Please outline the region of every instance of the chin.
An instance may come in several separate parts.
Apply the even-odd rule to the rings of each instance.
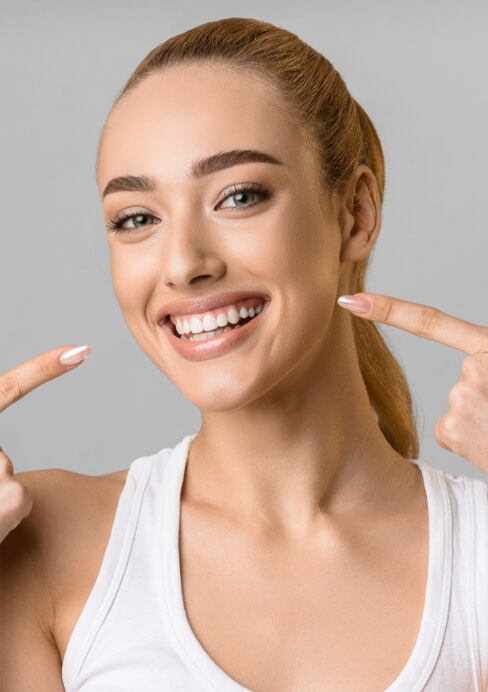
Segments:
[[[172,380],[174,384],[191,403],[203,412],[224,412],[238,409],[254,401],[260,395],[253,383],[248,381],[244,383],[232,377],[226,378],[222,376],[209,381],[193,378],[192,382],[183,384],[176,379]]]

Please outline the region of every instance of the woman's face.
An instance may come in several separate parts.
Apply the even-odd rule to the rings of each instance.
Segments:
[[[324,350],[338,289],[341,237],[335,207],[320,204],[317,185],[318,169],[299,131],[263,79],[247,71],[239,72],[222,65],[203,64],[168,68],[145,79],[116,105],[109,119],[99,153],[98,178],[110,248],[113,285],[126,322],[141,348],[191,402],[202,410],[219,411],[240,407],[284,387],[289,378],[316,376],[317,359]],[[206,341],[180,340],[168,314],[184,329],[214,329],[222,312],[230,329]],[[260,313],[241,327],[233,328],[233,321],[257,304],[265,304]],[[190,318],[201,313],[212,313],[201,325]],[[209,305],[187,303],[195,298],[217,300]],[[220,295],[237,291],[237,296]]]

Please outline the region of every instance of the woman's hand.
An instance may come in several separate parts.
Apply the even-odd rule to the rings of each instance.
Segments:
[[[435,437],[439,445],[470,461],[484,473],[488,474],[488,328],[476,325],[451,316],[434,308],[381,295],[369,293],[359,293],[352,296],[340,296],[338,303],[360,317],[400,328],[422,337],[453,347],[470,355],[463,361],[460,380],[450,389],[449,398],[450,410],[439,419],[435,426]]]
[[[37,387],[54,378],[71,370],[82,362],[91,352],[88,346],[58,348],[44,353],[7,372],[0,376],[0,412]],[[24,486],[14,476],[12,463],[0,447],[0,542],[29,514],[32,508],[32,498]]]

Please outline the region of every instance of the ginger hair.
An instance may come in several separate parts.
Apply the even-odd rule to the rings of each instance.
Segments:
[[[320,185],[325,190],[339,194],[345,191],[357,166],[363,164],[370,168],[376,179],[381,203],[384,195],[385,171],[383,151],[378,135],[368,115],[350,94],[343,80],[330,61],[294,34],[269,23],[247,18],[229,18],[203,24],[171,38],[150,51],[134,71],[116,99],[116,103],[148,76],[165,68],[181,64],[212,63],[228,64],[231,68],[249,70],[265,78],[290,114],[301,127],[318,158],[321,175]],[[418,458],[419,446],[412,399],[405,374],[374,323],[351,315],[353,333],[360,370],[381,431],[391,446],[402,456],[413,459]],[[351,263],[348,292],[352,294],[365,291],[365,277],[370,257],[361,261]]]

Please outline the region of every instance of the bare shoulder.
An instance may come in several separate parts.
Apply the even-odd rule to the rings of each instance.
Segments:
[[[24,484],[33,496],[33,508],[31,513],[6,540],[10,543],[16,554],[21,552],[23,560],[34,558],[41,561],[48,569],[53,578],[57,580],[68,564],[70,556],[88,538],[92,538],[94,529],[100,526],[100,521],[114,512],[125,481],[127,470],[101,476],[91,476],[60,469],[47,469],[38,471],[24,472],[15,474],[19,481]]]
[[[18,480],[26,486],[33,498],[32,512],[6,538],[0,546],[0,606],[2,625],[0,629],[0,669],[2,673],[0,692],[4,689],[11,691],[37,689],[63,690],[61,679],[61,658],[57,634],[70,598],[78,599],[89,592],[98,572],[109,537],[118,501],[126,480],[127,470],[100,476],[91,476],[58,469],[16,473]],[[32,665],[25,666],[26,650]]]
[[[16,476],[30,491],[34,499],[32,512],[16,529],[12,538],[17,545],[21,545],[25,560],[30,556],[43,566],[50,593],[57,607],[66,590],[71,590],[75,582],[97,573],[108,541],[117,505],[127,474],[127,470],[99,476],[86,475],[61,469],[49,469],[41,471],[20,473]]]

